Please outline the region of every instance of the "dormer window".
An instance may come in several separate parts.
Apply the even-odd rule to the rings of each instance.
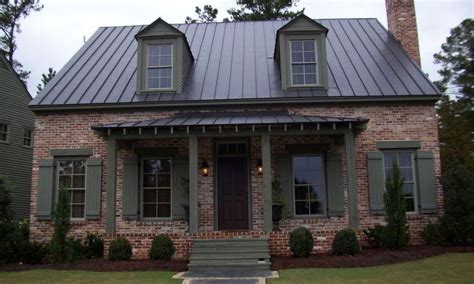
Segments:
[[[169,44],[148,44],[147,61],[147,89],[151,90],[154,89],[172,89],[173,59],[173,46],[170,42]]]
[[[291,62],[291,72],[292,86],[303,86],[318,85],[317,65],[316,40],[294,40],[290,42]]]

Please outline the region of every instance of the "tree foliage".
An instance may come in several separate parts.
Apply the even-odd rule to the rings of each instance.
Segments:
[[[409,227],[407,223],[406,212],[406,206],[403,194],[403,188],[404,180],[400,172],[398,164],[394,163],[391,173],[388,176],[385,183],[386,191],[384,195],[384,202],[387,224],[384,228],[382,239],[382,246],[389,249],[405,249],[408,245],[410,235],[409,232]]]
[[[14,58],[14,54],[17,48],[16,39],[16,34],[21,33],[20,24],[20,19],[28,16],[31,12],[40,11],[43,7],[43,5],[39,4],[39,0],[0,0],[0,29],[2,33],[0,36],[0,47],[6,54],[8,60],[23,81],[29,78],[30,71],[23,70],[23,66],[19,61]]]
[[[52,67],[48,68],[48,73],[44,73],[42,74],[41,83],[40,82],[37,86],[38,94],[56,74],[56,72]]]
[[[201,23],[213,22],[217,16],[219,10],[214,8],[210,5],[204,5],[202,9],[197,6],[195,8],[195,13],[197,14],[198,18],[199,19],[194,19],[190,17],[186,17],[185,22],[187,24],[200,22]]]
[[[451,34],[446,41],[441,47],[441,51],[434,55],[435,59],[435,63],[441,64],[441,69],[437,72],[441,75],[442,79],[434,83],[444,94],[438,105],[437,111],[438,117],[442,169],[447,170],[458,163],[465,165],[474,172],[474,158],[471,154],[474,150],[473,144],[471,141],[471,135],[474,131],[474,110],[473,106],[474,80],[474,20],[470,19],[466,19],[459,25],[451,30]],[[454,101],[449,95],[454,93],[456,98]]]
[[[51,254],[53,263],[62,263],[67,262],[70,258],[70,254],[69,247],[67,239],[67,234],[70,229],[70,219],[69,202],[68,191],[61,185],[59,190],[59,194],[58,199],[54,212],[54,218],[53,222],[54,230],[51,242]]]
[[[231,17],[231,20],[236,21],[246,21],[267,20],[290,19],[295,17],[303,13],[305,9],[294,11],[289,10],[296,5],[294,0],[237,0],[236,3],[239,7],[237,8],[232,8],[227,11]]]

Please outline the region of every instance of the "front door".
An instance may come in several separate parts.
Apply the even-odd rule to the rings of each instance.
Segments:
[[[249,229],[248,222],[248,170],[247,157],[241,156],[234,157],[217,157],[217,167],[218,201],[218,230],[245,230]]]

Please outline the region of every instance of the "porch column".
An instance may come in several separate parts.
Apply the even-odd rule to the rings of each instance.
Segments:
[[[269,133],[261,134],[262,159],[263,177],[262,187],[263,191],[263,201],[264,213],[263,211],[264,219],[264,230],[267,232],[271,232],[273,227],[272,220],[272,190],[271,185],[272,185],[271,162],[270,139]]]
[[[198,147],[197,136],[189,136],[189,212],[189,229],[190,233],[194,233],[198,231]]]
[[[358,201],[357,194],[356,171],[356,166],[354,144],[354,136],[352,131],[347,131],[344,135],[345,153],[346,151],[347,175],[348,197],[349,221],[349,225],[353,230],[357,229],[358,225]]]
[[[116,215],[116,206],[115,208],[116,201],[116,153],[117,143],[115,138],[109,137],[107,144],[107,199],[106,203],[107,209],[106,232],[111,234],[115,233],[116,221],[115,223]]]

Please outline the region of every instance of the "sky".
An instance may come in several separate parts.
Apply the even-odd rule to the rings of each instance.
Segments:
[[[36,86],[40,82],[42,73],[46,73],[49,67],[59,71],[84,43],[84,39],[90,38],[97,28],[103,26],[132,25],[141,25],[148,24],[161,17],[169,23],[183,23],[186,16],[195,17],[195,7],[210,4],[219,10],[217,21],[229,16],[226,11],[230,8],[236,6],[234,0],[83,0],[39,0],[45,7],[39,12],[35,12],[20,22],[22,31],[17,37],[17,49],[15,56],[31,74],[28,80],[28,89],[33,97],[37,92]],[[431,80],[439,79],[437,72],[439,68],[433,61],[433,54],[439,51],[441,46],[449,35],[450,29],[461,23],[463,19],[474,16],[474,0],[415,0],[420,47],[422,70],[428,74]],[[298,0],[297,9],[305,8],[305,14],[312,18],[376,18],[386,27],[386,21],[385,0]]]

